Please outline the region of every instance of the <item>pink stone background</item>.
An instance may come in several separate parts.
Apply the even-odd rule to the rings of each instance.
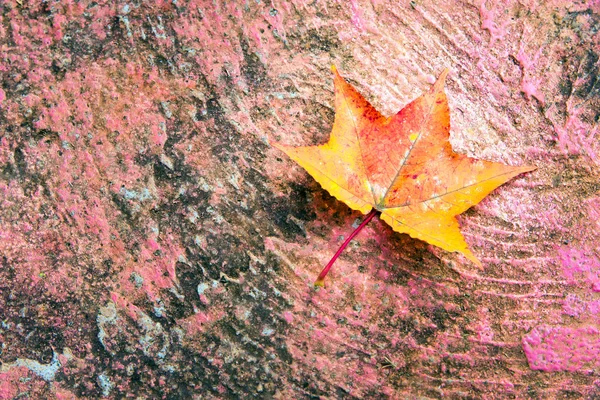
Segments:
[[[600,156],[598,67],[600,12],[599,1],[269,1],[48,1],[6,0],[0,8],[0,398],[320,398],[594,398],[600,396]],[[267,144],[270,139],[298,145],[324,142],[333,123],[332,63],[384,114],[392,114],[423,92],[446,66],[451,69],[447,89],[452,115],[452,144],[457,151],[490,160],[538,166],[538,170],[510,182],[460,218],[466,239],[485,266],[482,272],[462,258],[399,234],[375,219],[337,261],[324,291],[311,288],[317,273],[361,217],[325,193],[306,173]]]

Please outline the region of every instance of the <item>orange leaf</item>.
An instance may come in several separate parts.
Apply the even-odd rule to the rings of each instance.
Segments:
[[[398,232],[404,233],[451,252],[459,252],[479,266],[480,262],[468,248],[455,217],[482,200],[488,193],[517,175],[536,168],[528,166],[514,167],[499,163],[475,159],[454,152],[449,142],[450,111],[443,87],[448,70],[444,71],[430,90],[390,117],[384,117],[355,89],[340,76],[336,68],[331,66],[335,77],[335,119],[329,142],[319,146],[293,147],[277,143],[273,144],[308,171],[329,193],[352,208],[366,214],[374,209],[382,213],[380,218]],[[316,284],[322,284],[321,275]]]

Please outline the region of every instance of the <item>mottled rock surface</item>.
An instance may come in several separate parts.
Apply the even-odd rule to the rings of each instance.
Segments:
[[[0,399],[157,398],[180,399],[263,398],[592,398],[600,396],[600,158],[598,62],[600,13],[599,1],[313,1],[53,1],[5,0],[0,8]],[[465,237],[485,267],[480,271],[460,256],[429,247],[374,220],[337,261],[324,290],[313,290],[313,279],[361,216],[329,196],[302,170],[268,144],[270,139],[292,144],[314,144],[326,140],[333,122],[332,63],[384,114],[392,114],[423,92],[445,67],[450,67],[447,89],[452,115],[452,144],[459,153],[515,165],[532,164],[540,168],[505,185],[460,218]]]

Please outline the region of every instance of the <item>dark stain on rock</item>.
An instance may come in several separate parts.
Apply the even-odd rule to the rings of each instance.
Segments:
[[[59,353],[66,344],[63,333],[65,329],[64,321],[68,319],[69,308],[64,306],[64,304],[46,296],[39,286],[29,286],[30,290],[23,290],[23,284],[16,287],[0,286],[0,310],[2,310],[2,319],[5,323],[2,328],[2,341],[3,347],[0,355],[4,355],[1,362],[11,362],[18,358],[27,358],[35,360],[43,364],[51,363],[55,350]],[[16,275],[7,259],[3,258],[3,267],[0,271],[0,283],[11,282],[10,277]]]
[[[432,328],[426,327],[421,329],[414,332],[414,336],[418,344],[423,345],[429,343],[430,340],[435,336],[436,332],[436,330]]]
[[[288,195],[284,197],[271,197],[267,199],[263,205],[265,211],[286,238],[291,239],[298,235],[305,237],[306,233],[302,225],[302,222],[312,221],[316,218],[316,214],[312,208],[308,199],[310,190],[306,187],[295,183],[290,183],[290,191]]]
[[[116,206],[119,211],[124,215],[130,224],[136,222],[133,211],[129,203],[124,197],[117,193],[112,193],[111,198],[113,202]]]
[[[450,318],[448,313],[445,309],[441,307],[438,307],[433,310],[432,317],[433,322],[434,322],[440,331],[444,331],[447,327],[447,322]]]
[[[290,39],[298,42],[301,48],[311,52],[311,54],[328,53],[336,53],[341,48],[338,33],[333,29],[329,28],[318,29],[313,28],[298,32],[293,32],[289,35]]]
[[[186,318],[194,313],[194,306],[199,307],[201,306],[198,293],[198,284],[202,281],[207,280],[203,270],[196,261],[192,263],[177,263],[176,268],[176,275],[179,282],[180,292],[183,296],[183,300],[176,297],[171,298],[170,305],[171,303],[170,315],[176,319]]]
[[[228,233],[220,234],[220,235],[208,233],[206,236],[207,248],[210,249],[210,256],[205,258],[205,268],[212,279],[219,280],[221,271],[222,272],[233,278],[239,277],[240,272],[244,272],[248,270],[249,264],[249,257],[245,250],[245,246],[239,238]]]
[[[572,93],[581,98],[586,100],[592,97],[598,98],[600,95],[600,88],[598,72],[599,69],[598,62],[599,57],[597,53],[591,49],[588,49],[586,53],[581,57],[578,57],[570,62],[575,62],[580,63],[575,76],[567,76],[566,83],[561,82],[561,93],[565,94],[562,88],[566,85],[571,87],[571,89],[567,94],[567,95]],[[581,82],[577,87],[573,88],[572,85],[573,80]]]
[[[40,130],[34,130],[32,136],[34,140],[38,141],[43,140],[47,143],[53,142],[56,143],[60,143],[60,138],[59,133],[48,129],[42,129]]]
[[[242,50],[244,63],[241,68],[241,71],[246,81],[252,89],[259,87],[264,90],[265,84],[267,81],[267,77],[266,68],[256,53],[251,50],[247,39],[240,34],[239,37],[240,45]]]
[[[25,156],[21,147],[22,146],[18,146],[15,150],[14,153],[14,157],[16,168],[20,177],[22,178],[26,176],[27,174],[27,164],[25,160]]]

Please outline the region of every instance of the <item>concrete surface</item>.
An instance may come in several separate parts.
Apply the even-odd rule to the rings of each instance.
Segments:
[[[109,398],[221,399],[234,398],[594,398],[600,395],[600,241],[599,32],[599,1],[328,1],[73,1],[6,0],[0,4],[0,398],[62,399]],[[460,219],[465,238],[485,267],[481,272],[463,258],[398,234],[374,219],[337,261],[324,290],[314,291],[312,281],[361,216],[329,196],[302,170],[266,143],[311,144],[324,142],[333,123],[332,63],[384,114],[394,113],[422,92],[445,67],[450,67],[447,89],[452,115],[452,143],[457,152],[514,165],[533,164],[540,169],[506,184]]]

